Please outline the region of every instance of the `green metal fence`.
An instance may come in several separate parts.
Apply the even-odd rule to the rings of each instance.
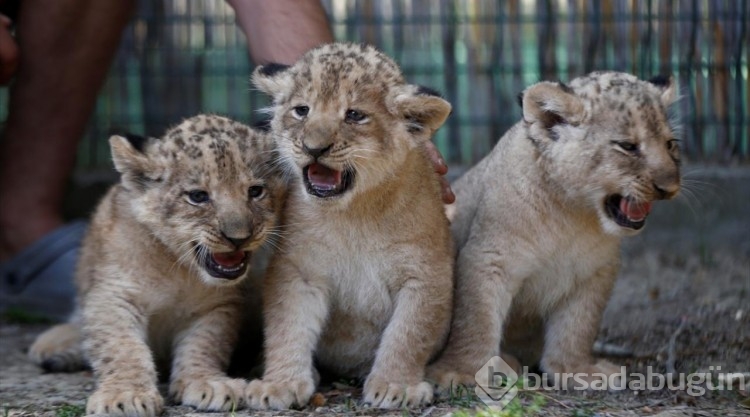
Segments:
[[[435,140],[451,164],[471,164],[486,154],[503,132],[521,117],[514,97],[526,85],[544,79],[564,81],[593,70],[620,70],[644,77],[670,73],[678,80],[683,98],[675,108],[684,123],[682,147],[687,159],[727,164],[750,161],[750,86],[748,76],[750,0],[553,0],[472,1],[388,0],[324,0],[337,39],[373,43],[397,60],[409,80],[441,90],[454,106],[454,112]],[[262,107],[266,99],[250,89],[249,78],[252,66],[248,58],[244,38],[235,23],[232,9],[221,0],[141,1],[136,17],[128,29],[80,149],[79,166],[85,170],[109,165],[107,138],[113,132],[127,131],[156,135],[181,118],[200,112],[218,112],[250,123],[259,117],[253,110]],[[7,113],[7,96],[0,94],[0,112]]]

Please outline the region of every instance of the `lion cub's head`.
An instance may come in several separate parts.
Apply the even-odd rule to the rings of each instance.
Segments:
[[[529,138],[539,148],[539,159],[551,182],[557,185],[558,192],[568,203],[595,208],[604,231],[619,236],[632,234],[643,227],[654,200],[674,198],[680,190],[679,155],[675,127],[670,124],[668,108],[676,99],[676,88],[671,79],[658,78],[644,82],[629,74],[611,72],[596,72],[573,80],[570,84],[542,82],[525,89],[521,99],[523,114]]]
[[[272,130],[278,142],[281,155],[296,174],[301,176],[306,192],[313,200],[344,201],[383,182],[387,178],[399,175],[399,168],[405,159],[407,151],[430,139],[431,135],[442,125],[450,111],[450,105],[431,90],[406,83],[397,65],[389,58],[371,46],[337,43],[322,46],[307,53],[291,67],[272,65],[260,67],[253,73],[253,83],[273,98],[273,110]]]
[[[174,263],[186,265],[209,285],[222,285],[237,282],[247,274],[251,252],[260,246],[274,231],[283,202],[285,185],[269,163],[273,158],[274,146],[271,139],[261,132],[225,118],[211,115],[201,115],[186,120],[166,133],[162,139],[114,136],[110,140],[115,167],[122,175],[121,182],[131,205],[124,208],[172,253],[165,255],[174,257]]]

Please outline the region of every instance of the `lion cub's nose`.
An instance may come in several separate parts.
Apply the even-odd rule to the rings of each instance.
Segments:
[[[252,236],[248,235],[244,237],[231,237],[222,232],[222,236],[233,245],[237,248],[239,249],[240,248],[250,240]]]
[[[331,149],[333,145],[331,144],[328,145],[323,147],[308,147],[306,143],[305,145],[303,142],[303,151],[309,155],[316,159],[325,154]]]
[[[656,192],[658,199],[671,199],[677,195],[679,191],[680,187],[679,182],[675,182],[661,183],[654,182],[653,187]]]

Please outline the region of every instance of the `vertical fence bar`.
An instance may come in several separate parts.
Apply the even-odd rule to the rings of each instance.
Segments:
[[[739,18],[739,30],[734,55],[734,64],[735,72],[734,76],[736,97],[735,102],[735,115],[736,121],[735,142],[734,154],[747,156],[750,151],[750,117],[746,106],[750,106],[750,83],[743,89],[743,83],[745,83],[743,71],[747,74],[747,66],[750,59],[747,55],[748,21],[750,17],[748,13],[750,6],[748,1],[744,1],[740,3],[741,10],[737,15]],[[743,54],[746,58],[743,67]],[[746,94],[743,101],[743,90]]]
[[[727,27],[725,2],[718,0],[709,0],[709,9],[710,42],[713,46],[711,53],[711,59],[709,67],[709,87],[712,100],[710,124],[714,125],[716,152],[714,158],[725,159],[729,150],[727,123],[728,80],[727,49],[727,31],[732,29]]]
[[[489,143],[490,148],[500,138],[504,125],[510,125],[511,123],[508,116],[512,113],[504,106],[512,106],[514,103],[506,97],[514,95],[512,91],[505,92],[503,80],[507,78],[507,74],[502,65],[503,58],[504,32],[507,26],[504,10],[501,4],[494,3],[495,19],[493,26],[494,37],[492,43],[489,62],[490,66],[489,71],[490,81],[492,88],[492,96],[490,100],[490,118],[493,122],[490,124]]]
[[[591,0],[587,2],[585,14],[585,24],[587,41],[585,54],[583,58],[584,62],[584,72],[587,73],[592,71],[597,67],[596,62],[596,58],[600,50],[601,30],[601,22],[602,18],[601,11],[601,2],[598,0]]]
[[[456,42],[455,27],[454,27],[456,19],[455,2],[443,0],[440,3],[440,16],[443,23],[442,32],[442,49],[444,60],[444,65],[446,96],[448,101],[455,104],[459,102],[458,89],[458,76],[455,50]],[[452,116],[448,123],[448,150],[451,160],[459,161],[463,161],[463,155],[461,155],[460,130],[460,120],[463,112],[456,106],[454,106]]]
[[[659,26],[658,30],[659,48],[659,73],[665,75],[672,75],[672,61],[671,57],[672,53],[672,24],[674,20],[673,7],[674,5],[673,0],[662,0],[659,4],[660,11],[658,15],[658,22]]]
[[[552,0],[538,0],[537,5],[537,11],[539,14],[537,24],[539,35],[538,55],[539,67],[539,72],[542,78],[549,80],[558,78],[557,65],[555,51],[556,53],[556,9]]]

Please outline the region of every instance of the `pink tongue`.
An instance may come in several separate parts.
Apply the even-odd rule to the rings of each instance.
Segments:
[[[341,184],[341,172],[333,170],[322,165],[316,163],[309,165],[307,174],[310,184],[318,188],[327,189],[333,189]]]
[[[241,264],[245,259],[246,254],[242,251],[235,251],[237,252],[215,253],[212,254],[213,260],[217,263],[222,266],[228,267],[232,267]]]
[[[631,200],[626,198],[622,198],[620,204],[620,209],[629,219],[634,220],[640,220],[646,217],[649,213],[651,209],[652,203],[648,202],[635,202]]]

